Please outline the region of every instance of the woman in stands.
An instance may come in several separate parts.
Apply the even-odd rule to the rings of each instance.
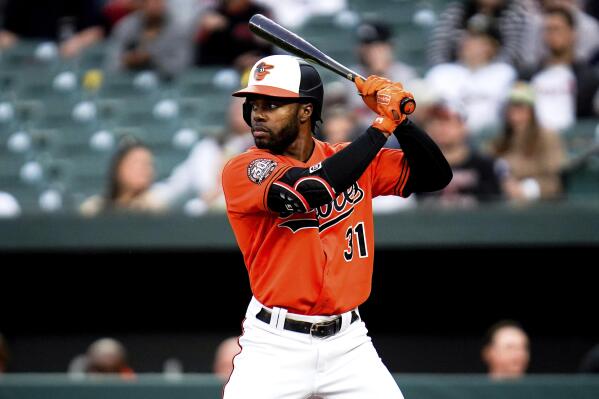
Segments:
[[[524,83],[520,82],[515,85],[511,91],[505,113],[505,126],[502,133],[492,144],[492,151],[493,155],[506,161],[509,171],[508,175],[504,182],[504,190],[509,198],[515,201],[524,202],[540,199],[550,199],[559,197],[562,192],[560,170],[565,160],[564,146],[559,137],[556,133],[541,128],[537,121],[534,110],[534,93],[531,87]]]
[[[121,143],[112,160],[109,171],[109,180],[107,190],[104,196],[97,195],[86,200],[80,207],[81,213],[87,216],[92,216],[104,211],[113,211],[128,210],[154,213],[164,211],[166,207],[150,190],[154,177],[153,155],[145,145],[138,141],[129,139]]]

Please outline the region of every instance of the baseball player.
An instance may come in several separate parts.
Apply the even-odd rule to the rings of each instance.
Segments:
[[[313,66],[291,56],[276,55],[261,59],[252,67],[248,87],[232,95],[246,98],[242,116],[250,126],[256,146],[230,160],[223,170],[222,180],[229,219],[245,261],[253,295],[243,323],[243,333],[239,340],[242,350],[234,359],[232,373],[223,393],[225,399],[302,399],[313,397],[332,399],[403,398],[399,388],[375,351],[357,309],[370,294],[374,250],[372,198],[381,195],[407,196],[414,192],[439,190],[447,185],[452,175],[449,165],[433,141],[398,110],[400,101],[411,94],[404,91],[402,85],[376,76],[355,83],[366,104],[377,114],[371,127],[352,143],[333,145],[316,140],[312,134],[321,116],[323,88],[319,74]],[[382,149],[390,134],[396,134],[403,150]]]

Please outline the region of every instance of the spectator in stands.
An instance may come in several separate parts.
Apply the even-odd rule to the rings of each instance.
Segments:
[[[139,10],[122,19],[115,27],[110,38],[110,45],[107,56],[107,69],[112,70],[155,70],[166,78],[173,77],[191,64],[192,43],[191,32],[176,24],[167,11],[166,0],[141,0],[141,6]]]
[[[432,108],[424,125],[425,129],[441,149],[452,168],[453,178],[450,184],[443,190],[435,193],[426,193],[418,194],[418,199],[424,206],[430,203],[453,207],[470,207],[482,203],[500,199],[502,195],[500,184],[501,174],[494,159],[481,155],[468,144],[468,130],[465,120],[465,116],[461,108],[453,104],[445,102],[441,102]]]
[[[584,11],[579,0],[541,0],[544,12],[556,8],[564,8],[568,10],[574,19],[575,35],[575,39],[574,52],[576,59],[580,60],[587,61],[595,54],[599,51],[599,21],[595,18]],[[537,49],[543,49],[542,43],[538,43]],[[538,26],[539,31],[543,32],[543,24]],[[588,3],[597,3],[595,0]],[[540,56],[546,55],[541,53]]]
[[[2,30],[0,32],[0,49],[5,49],[11,47],[17,43],[20,38],[53,41],[60,43],[61,55],[68,57],[75,56],[83,49],[101,40],[104,36],[104,22],[98,2],[93,0],[63,0],[48,2],[41,2],[37,0],[7,0],[5,6]]]
[[[94,196],[86,200],[80,207],[80,212],[87,216],[93,216],[104,211],[117,211],[124,210],[141,212],[160,213],[167,207],[150,188],[154,179],[153,156],[149,149],[140,142],[132,140],[125,140],[119,147],[112,160],[109,171],[108,190],[104,196]]]
[[[530,201],[540,199],[549,199],[558,197],[562,191],[560,175],[560,170],[565,160],[565,151],[559,136],[555,133],[540,127],[534,112],[534,93],[531,87],[525,83],[517,83],[511,91],[505,114],[505,127],[501,134],[492,145],[492,154],[505,160],[509,167],[509,173],[503,181],[503,187],[508,198],[520,202]]]
[[[237,337],[231,337],[222,341],[217,348],[214,359],[213,368],[213,372],[221,381],[226,382],[229,378],[233,369],[233,358],[241,351],[241,347],[239,345]]]
[[[493,325],[488,331],[485,337],[484,345],[482,351],[482,357],[484,362],[488,368],[488,375],[494,379],[509,379],[518,378],[524,376],[528,367],[530,357],[528,336],[519,323],[508,320],[503,320]]]
[[[358,129],[357,124],[356,115],[347,108],[342,106],[337,106],[326,109],[324,120],[320,134],[323,140],[332,144],[336,144],[346,142],[351,142],[355,137]]]
[[[483,130],[496,127],[501,119],[501,113],[507,94],[517,75],[515,70],[510,64],[496,60],[500,37],[496,29],[485,20],[481,19],[470,24],[459,45],[458,61],[454,63],[446,63],[437,65],[429,70],[425,79],[432,88],[437,91],[439,96],[453,103],[462,103],[467,117],[466,122],[471,133],[476,134]]]
[[[4,338],[0,332],[0,374],[5,373],[7,369],[9,357],[7,344],[6,343]]]
[[[111,27],[116,25],[119,21],[131,13],[138,10],[141,4],[140,0],[107,0],[102,8],[102,13],[107,22]]]
[[[469,26],[478,19],[488,19],[499,32],[499,38],[502,45],[499,49],[497,56],[500,61],[519,65],[525,62],[527,12],[521,0],[467,0],[465,1],[454,1],[449,4],[440,16],[428,48],[428,57],[431,65],[453,62],[458,59],[462,39]]]
[[[580,370],[583,373],[599,373],[599,345],[596,345],[584,356],[581,363]]]
[[[394,55],[392,26],[377,20],[368,20],[358,25],[356,32],[357,41],[356,52],[359,63],[350,67],[364,77],[372,75],[382,76],[394,81],[401,82],[407,89],[411,89],[410,82],[418,77],[416,71],[410,66],[396,59]],[[350,107],[358,116],[358,122],[365,130],[371,123],[373,115],[371,110],[366,106],[356,91],[355,87],[351,82],[344,80],[346,91],[347,101]]]
[[[21,210],[19,204],[12,194],[0,191],[0,219],[5,218],[10,218],[19,216],[21,214]]]
[[[135,377],[134,372],[127,362],[127,357],[125,347],[118,341],[111,338],[102,338],[92,343],[89,347],[86,354],[86,372],[90,374],[103,374],[107,373],[114,374],[118,374],[121,378],[129,380]]]
[[[536,102],[535,107],[540,126],[553,130],[562,131],[573,125],[577,118],[591,117],[596,115],[592,105],[599,87],[599,75],[588,63],[577,59],[575,53],[576,32],[575,27],[575,20],[571,13],[566,8],[551,8],[544,13],[544,42],[549,54],[533,73],[525,72],[521,75],[525,78],[532,76],[531,83],[535,92]]]
[[[220,0],[217,6],[205,9],[200,18],[199,31],[196,39],[197,43],[195,60],[197,65],[207,65],[238,66],[240,70],[245,66],[250,65],[250,61],[244,60],[246,56],[257,57],[269,55],[272,51],[272,45],[262,40],[256,38],[254,34],[249,30],[248,23],[249,19],[255,14],[269,15],[269,11],[263,7],[255,4],[250,0]]]

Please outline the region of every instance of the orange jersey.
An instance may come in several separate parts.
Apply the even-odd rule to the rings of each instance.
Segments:
[[[335,201],[306,213],[296,213],[284,218],[266,208],[267,194],[271,185],[291,167],[306,168],[319,163],[345,147],[348,143],[333,145],[315,140],[315,148],[309,160],[304,162],[254,147],[229,161],[223,171],[222,180],[227,206],[227,213],[247,268],[253,295],[265,306],[286,308],[290,312],[309,315],[333,315],[348,311],[362,304],[370,294],[373,265],[374,241],[372,198],[381,195],[401,195],[409,175],[409,168],[402,150],[382,149],[354,185],[337,196]]]

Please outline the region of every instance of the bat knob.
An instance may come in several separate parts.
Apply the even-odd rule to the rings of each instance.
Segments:
[[[414,99],[409,97],[408,97],[401,99],[400,106],[400,110],[404,115],[408,115],[413,113],[416,107],[416,103]]]

